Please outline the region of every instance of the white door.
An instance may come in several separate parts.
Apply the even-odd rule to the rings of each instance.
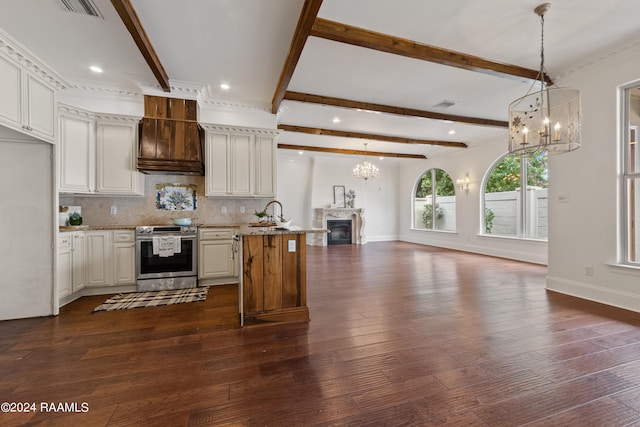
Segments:
[[[9,142],[2,138],[6,128],[0,127],[0,179],[4,184],[0,186],[0,209],[2,221],[0,221],[0,272],[0,320],[52,315],[57,294],[54,298],[54,250],[55,244],[53,227],[57,209],[54,208],[52,160],[53,156],[52,145],[45,143],[29,142]]]

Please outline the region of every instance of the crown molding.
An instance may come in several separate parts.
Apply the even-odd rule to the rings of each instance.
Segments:
[[[281,132],[280,130],[274,129],[257,128],[249,127],[233,126],[212,124],[208,123],[201,123],[202,128],[209,131],[220,132],[229,132],[262,136],[278,136]]]
[[[0,28],[0,54],[10,59],[17,64],[46,82],[51,86],[58,90],[66,89],[71,85],[58,74],[49,67],[34,54],[4,31]]]
[[[578,65],[569,69],[555,77],[553,80],[559,82],[563,80],[568,79],[597,66],[606,61],[612,58],[623,55],[630,51],[637,49],[640,49],[640,37],[636,37],[620,44],[613,48],[606,49],[597,54],[594,55],[582,62]]]
[[[70,114],[92,120],[128,123],[138,123],[142,117],[138,116],[123,115],[90,111],[82,108],[81,108],[58,102],[58,112],[64,114]]]
[[[75,80],[70,82],[71,85],[67,92],[84,97],[94,97],[98,96],[102,97],[133,98],[143,98],[143,93],[135,88],[111,85],[112,86],[101,85],[94,82]]]

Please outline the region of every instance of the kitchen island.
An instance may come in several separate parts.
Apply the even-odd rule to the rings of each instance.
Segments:
[[[242,273],[240,277],[239,294],[241,325],[246,326],[269,324],[279,322],[297,322],[310,320],[306,297],[306,233],[326,233],[327,229],[290,229],[242,227],[239,232]]]

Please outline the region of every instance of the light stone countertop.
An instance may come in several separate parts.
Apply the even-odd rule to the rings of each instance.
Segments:
[[[266,235],[289,234],[322,233],[328,233],[330,230],[319,228],[303,228],[293,227],[293,229],[288,229],[272,227],[250,227],[246,224],[193,224],[199,228],[239,228],[239,235]],[[136,225],[82,225],[78,226],[59,226],[59,232],[85,231],[94,230],[135,230]],[[171,226],[171,224],[163,224],[163,226]]]

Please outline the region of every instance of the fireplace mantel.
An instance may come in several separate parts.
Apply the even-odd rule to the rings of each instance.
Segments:
[[[352,244],[362,244],[366,243],[364,233],[364,227],[365,223],[364,214],[364,209],[360,208],[316,208],[316,226],[323,229],[327,229],[327,222],[334,218],[344,219],[348,218],[352,218]],[[313,245],[327,246],[327,233],[318,233]]]

